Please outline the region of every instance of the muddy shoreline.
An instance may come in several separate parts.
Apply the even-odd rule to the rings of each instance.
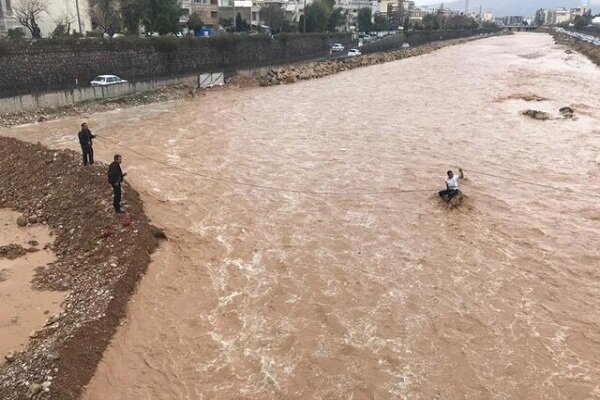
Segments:
[[[154,228],[150,225],[137,192],[127,185],[124,197],[127,217],[115,216],[111,209],[110,188],[106,182],[104,164],[82,167],[79,154],[65,150],[56,151],[0,136],[0,208],[9,208],[21,212],[29,224],[44,224],[50,228],[56,238],[51,247],[58,259],[46,268],[38,268],[31,284],[39,290],[64,290],[68,292],[60,313],[50,316],[45,326],[30,335],[31,339],[25,350],[0,366],[0,396],[3,400],[24,399],[77,399],[92,376],[102,355],[123,317],[130,297],[150,262],[150,255],[157,246]],[[128,217],[133,221],[130,225],[123,222]]]

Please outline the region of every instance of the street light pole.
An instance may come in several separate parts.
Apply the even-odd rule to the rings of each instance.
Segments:
[[[237,25],[235,9],[235,0],[232,0],[233,10],[233,20],[234,32],[237,32]]]
[[[83,35],[82,29],[82,25],[81,20],[79,6],[79,2],[80,1],[76,0],[75,1],[77,12],[78,23],[79,31],[80,34]]]
[[[303,33],[306,33],[306,0],[304,0],[303,11]]]

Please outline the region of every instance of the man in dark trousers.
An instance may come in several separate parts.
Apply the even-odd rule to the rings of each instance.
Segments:
[[[121,185],[126,174],[123,173],[120,165],[122,161],[122,156],[118,154],[114,156],[114,161],[109,165],[108,174],[108,182],[112,187],[114,196],[113,201],[113,205],[116,213],[125,213],[121,209]]]
[[[82,128],[78,135],[79,141],[82,149],[83,157],[83,164],[85,167],[88,163],[92,164],[94,163],[93,154],[92,139],[96,137],[91,132],[88,128],[87,123],[83,122],[81,126]]]

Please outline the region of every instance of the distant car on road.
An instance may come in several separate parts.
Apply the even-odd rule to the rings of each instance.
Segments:
[[[402,48],[410,48],[410,44],[406,42],[405,41],[402,45]]]
[[[344,47],[342,44],[338,43],[334,43],[331,47],[331,53],[339,52],[343,52],[344,51]]]
[[[127,80],[122,79],[115,75],[101,75],[96,77],[90,82],[91,86],[106,86],[118,84],[127,83]]]
[[[362,55],[361,51],[357,49],[350,49],[348,52],[348,57],[351,57],[358,56]]]

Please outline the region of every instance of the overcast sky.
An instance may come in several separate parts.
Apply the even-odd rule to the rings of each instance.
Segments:
[[[496,16],[507,16],[512,15],[519,16],[532,17],[539,8],[555,8],[564,7],[568,8],[580,6],[585,4],[587,0],[469,0],[470,11],[477,11],[481,5],[484,11],[489,12]],[[437,7],[443,1],[446,6],[456,10],[464,10],[465,0],[416,0],[417,5],[428,5],[435,4]],[[591,0],[590,3],[593,13],[597,13],[600,6],[600,0]]]
[[[416,0],[416,4],[420,5],[435,4],[439,4],[443,1],[439,0]],[[600,0],[590,0],[591,5],[600,6]],[[582,0],[581,3],[585,5],[585,0]],[[487,0],[490,1],[502,1],[500,0]],[[446,2],[451,2],[454,0],[449,0]],[[523,2],[527,2],[529,0],[523,0]]]

